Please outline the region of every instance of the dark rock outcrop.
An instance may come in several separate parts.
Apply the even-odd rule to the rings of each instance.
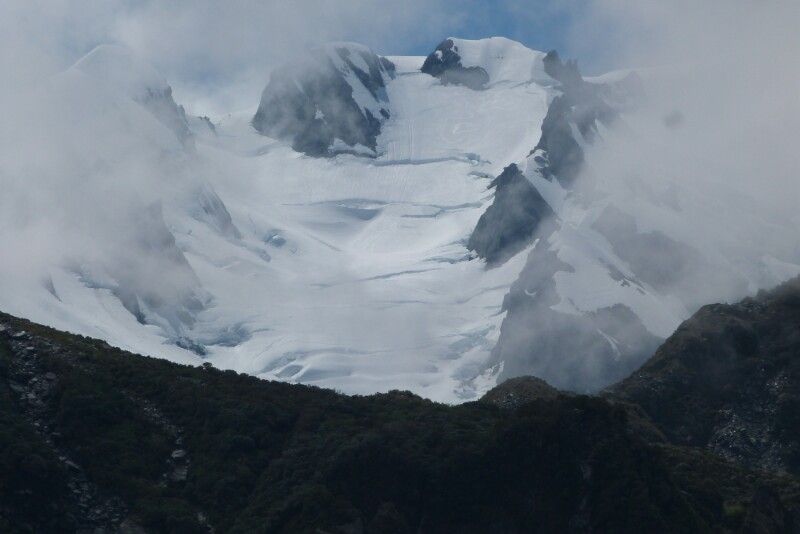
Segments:
[[[192,216],[196,219],[204,222],[213,228],[222,235],[231,239],[238,239],[242,236],[234,223],[225,205],[211,186],[201,186],[194,191],[194,197],[195,205],[191,211]]]
[[[121,46],[104,44],[96,47],[77,62],[73,67],[87,74],[102,84],[130,98],[142,106],[155,118],[170,130],[186,150],[192,153],[195,149],[195,139],[190,130],[184,108],[174,101],[171,88],[154,67],[139,58],[130,50]]]
[[[262,134],[291,142],[294,149],[312,156],[329,156],[342,152],[350,152],[362,155],[375,155],[377,137],[380,133],[382,123],[390,114],[385,86],[386,80],[394,74],[394,64],[365,47],[353,44],[334,44],[317,48],[274,70],[271,74],[269,83],[263,91],[259,107],[252,121],[254,128]],[[338,139],[344,146],[335,146]]]
[[[495,182],[506,185],[506,191],[498,186],[493,203],[480,219],[469,242],[470,247],[486,260],[489,267],[501,263],[538,239],[538,244],[529,256],[524,269],[506,297],[503,306],[507,313],[502,325],[500,338],[492,353],[492,362],[504,364],[501,379],[530,374],[543,378],[557,387],[580,392],[595,392],[627,375],[653,353],[661,340],[646,329],[642,322],[629,307],[619,304],[588,312],[578,311],[570,302],[562,303],[553,278],[560,271],[571,271],[572,267],[559,261],[556,252],[548,249],[550,239],[559,226],[558,214],[546,203],[527,176],[558,182],[564,189],[571,190],[584,166],[583,146],[593,141],[599,122],[608,125],[616,119],[618,111],[604,100],[604,85],[585,82],[575,62],[564,63],[553,50],[544,57],[545,72],[558,82],[561,93],[552,100],[542,124],[540,140],[529,155],[524,176],[515,165],[507,168]],[[608,265],[609,272],[621,285],[638,287],[643,291],[641,281],[627,279],[614,266]],[[646,257],[634,267],[649,266],[653,272],[657,266]],[[632,241],[612,240],[622,247],[632,247]]]
[[[552,101],[542,125],[542,134],[539,142],[532,152],[542,158],[543,162],[539,170],[546,179],[558,179],[561,184],[568,188],[572,186],[580,171],[584,162],[582,143],[591,143],[594,138],[597,122],[609,124],[614,120],[617,114],[605,101],[602,97],[601,85],[591,84],[584,81],[574,60],[562,63],[556,51],[551,51],[544,58],[545,72],[559,82],[563,93]],[[581,139],[576,139],[576,132],[580,135]]]
[[[520,171],[516,164],[510,164],[499,176],[493,180],[489,187],[495,189],[495,197],[493,203],[479,220],[467,244],[467,248],[476,252],[480,257],[484,258],[489,266],[500,264],[529,244],[541,223],[553,216],[553,211],[537,190]]]
[[[581,74],[578,68],[576,60],[569,60],[565,63],[562,62],[558,53],[556,50],[552,50],[544,57],[543,61],[545,72],[551,77],[562,84],[565,88],[567,92],[573,92],[585,83]]]
[[[437,78],[445,85],[461,85],[474,90],[482,90],[489,81],[489,74],[481,67],[477,66],[463,67],[458,49],[452,39],[447,39],[438,45],[435,51],[427,56],[421,68],[422,72]]]

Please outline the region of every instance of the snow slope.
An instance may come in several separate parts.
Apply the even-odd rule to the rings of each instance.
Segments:
[[[135,137],[153,129],[165,147],[160,159],[136,161],[142,166],[127,184],[137,193],[161,200],[165,222],[196,276],[203,306],[178,333],[154,321],[138,322],[114,294],[115,278],[110,273],[106,284],[93,283],[62,262],[59,253],[48,263],[46,283],[34,276],[28,285],[0,284],[0,301],[5,310],[71,331],[100,337],[123,348],[185,362],[211,361],[214,365],[264,377],[314,384],[354,393],[407,389],[437,400],[455,402],[476,397],[495,383],[486,361],[499,333],[502,299],[523,264],[523,255],[499,269],[486,271],[482,262],[475,261],[463,244],[491,198],[488,183],[507,161],[524,157],[535,142],[553,90],[536,84],[503,84],[479,94],[459,86],[445,87],[418,70],[423,58],[398,58],[395,76],[386,80],[386,104],[391,111],[378,137],[374,159],[342,154],[332,158],[307,157],[294,151],[284,142],[260,135],[249,125],[255,109],[213,117],[216,134],[195,121],[196,155],[183,154],[163,123],[155,120],[134,103],[143,88],[165,83],[145,69],[140,78],[117,76],[118,64],[129,60],[116,48],[83,59],[67,75],[90,72],[85,89],[63,92],[59,101],[84,100],[81,121],[101,120],[104,99],[110,99],[126,113],[102,119]],[[198,190],[209,186],[218,196],[235,232],[204,215]],[[80,152],[94,160],[125,159],[100,143],[93,152],[91,132],[80,132],[87,144]]]

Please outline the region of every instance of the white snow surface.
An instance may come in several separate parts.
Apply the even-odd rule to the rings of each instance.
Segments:
[[[544,85],[551,85],[557,82],[545,73],[543,61],[545,53],[529,49],[518,42],[502,37],[494,37],[476,40],[469,40],[450,37],[460,58],[463,67],[480,66],[489,74],[489,85],[502,82],[511,83],[522,83],[533,82]]]

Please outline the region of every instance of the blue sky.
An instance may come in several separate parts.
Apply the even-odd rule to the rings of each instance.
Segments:
[[[460,16],[440,19],[441,24],[439,34],[443,38],[450,35],[470,39],[475,39],[493,36],[503,36],[516,40],[533,49],[546,51],[557,49],[563,54],[569,56],[573,52],[572,31],[575,15],[579,5],[575,2],[566,2],[560,3],[541,1],[520,2],[516,1],[472,1],[459,3]],[[408,47],[399,53],[417,54],[422,55],[430,52],[431,45],[432,34],[409,43]]]

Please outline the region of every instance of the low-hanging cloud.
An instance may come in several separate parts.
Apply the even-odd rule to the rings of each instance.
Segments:
[[[592,20],[605,27],[612,24],[620,36],[608,52],[618,57],[618,64],[638,67],[648,93],[638,112],[627,118],[628,135],[608,138],[590,152],[587,172],[606,182],[606,187],[631,187],[631,182],[658,195],[678,192],[679,215],[685,225],[695,224],[694,235],[684,235],[682,240],[703,250],[704,238],[716,240],[714,246],[725,251],[730,261],[738,257],[753,260],[768,254],[781,262],[800,263],[797,201],[800,197],[800,163],[793,148],[800,144],[800,65],[795,56],[800,47],[797,25],[800,20],[800,6],[790,1],[759,3],[743,0],[728,2],[625,2],[607,0],[599,2],[579,27],[589,36]],[[742,274],[758,286],[778,283],[774,277],[759,276],[742,265]],[[716,297],[721,300],[742,297],[741,289],[720,290]],[[717,282],[713,270],[694,282],[706,286]]]
[[[165,75],[176,90],[180,101],[198,113],[217,113],[255,105],[271,69],[311,47],[332,41],[359,41],[388,54],[422,38],[430,39],[432,48],[443,27],[459,27],[464,10],[454,11],[442,0],[395,3],[360,0],[300,0],[293,2],[186,0],[163,2],[151,0],[7,0],[0,8],[0,60],[5,72],[13,73],[14,82],[39,78],[65,68],[100,43],[117,43],[129,47],[144,59],[151,62]]]
[[[550,249],[536,247],[505,305],[509,310],[494,357],[505,362],[504,377],[533,373],[562,388],[594,392],[625,376],[651,356],[661,338],[705,303],[737,300],[774,285],[800,272],[800,219],[796,205],[800,197],[800,162],[793,150],[800,142],[800,65],[795,58],[800,42],[797,32],[800,8],[796,2],[675,2],[599,0],[574,21],[572,50],[587,51],[596,62],[635,68],[644,85],[644,98],[631,104],[611,128],[601,126],[593,144],[585,146],[585,162],[569,201],[582,208],[564,217]],[[553,308],[566,296],[582,300],[575,287],[582,287],[590,296],[609,297],[597,311],[591,298],[584,302],[581,316],[554,313]],[[571,272],[591,272],[581,261],[601,263],[600,276],[584,287]],[[587,231],[588,239],[569,242],[574,228]],[[648,300],[638,300],[637,284]],[[553,264],[555,255],[568,264]],[[625,290],[637,297],[626,301]]]
[[[379,54],[426,54],[448,35],[475,38],[504,35],[540,49],[563,48],[565,32],[560,30],[587,7],[588,0],[574,0],[558,4],[541,0],[466,0],[456,3],[440,0],[409,0],[405,2],[358,0],[298,0],[290,2],[266,2],[255,0],[177,0],[166,2],[145,0],[5,0],[0,7],[0,64],[15,66],[15,77],[64,69],[99,43],[115,43],[127,46],[155,65],[175,88],[177,99],[194,114],[214,114],[255,106],[272,69],[311,47],[333,41],[354,41],[371,47]]]

